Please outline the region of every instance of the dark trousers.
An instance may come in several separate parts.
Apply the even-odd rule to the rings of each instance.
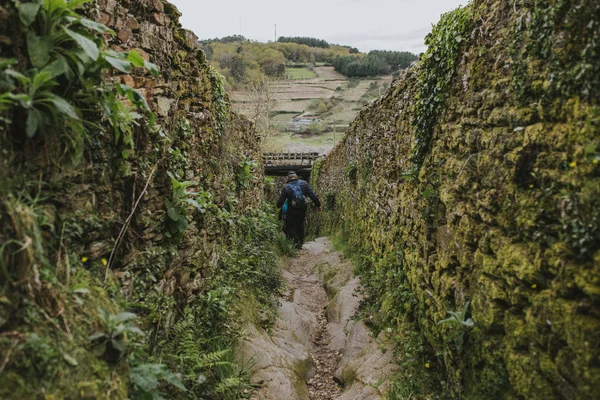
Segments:
[[[306,214],[305,212],[293,213],[288,213],[284,225],[284,232],[287,238],[291,240],[295,243],[297,248],[301,248],[303,244],[304,240],[305,232],[305,218]]]

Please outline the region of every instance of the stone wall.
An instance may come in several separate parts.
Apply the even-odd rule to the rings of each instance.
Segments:
[[[111,72],[106,81],[130,85],[144,95],[157,120],[152,124],[146,117],[133,125],[133,153],[127,156],[105,120],[97,113],[85,114],[90,122],[81,157],[70,163],[66,150],[52,153],[53,133],[22,142],[23,134],[2,123],[0,142],[3,153],[0,171],[0,240],[2,244],[0,282],[0,353],[6,355],[1,362],[0,398],[131,398],[129,370],[139,362],[163,363],[186,379],[202,373],[177,358],[182,332],[200,347],[194,356],[201,357],[212,328],[229,341],[236,330],[233,322],[225,326],[220,311],[206,310],[205,299],[228,294],[220,289],[235,290],[235,297],[216,299],[233,303],[230,318],[256,318],[253,307],[268,304],[278,284],[272,248],[275,225],[269,221],[263,202],[263,176],[260,158],[260,142],[250,122],[230,112],[220,76],[208,65],[193,33],[181,29],[177,8],[163,0],[98,0],[87,5],[84,13],[116,31],[114,36],[105,33],[106,47],[117,52],[136,50],[144,59],[157,65],[161,73],[155,78],[139,67],[130,74]],[[130,340],[126,358],[112,360],[93,354],[89,336],[102,328],[99,307],[114,315],[127,308],[139,315],[135,323],[144,330],[144,335]],[[0,57],[15,57],[23,68],[28,64],[22,30],[13,5],[3,3],[0,9]],[[175,181],[186,184],[186,202],[182,202],[189,225],[181,235],[168,231],[168,204],[175,198]],[[209,391],[195,377],[188,394],[171,390],[170,399]],[[40,236],[35,238],[37,257],[22,257],[35,230]]]
[[[437,96],[446,96],[434,126],[432,141],[421,169],[414,163],[416,103],[421,99],[425,62],[408,69],[383,97],[364,109],[350,127],[345,138],[315,171],[316,190],[326,204],[326,212],[313,218],[315,233],[340,233],[353,247],[363,249],[362,278],[370,291],[378,327],[396,331],[419,329],[432,349],[430,361],[418,374],[431,374],[437,370],[446,376],[446,391],[467,399],[596,399],[600,390],[600,351],[597,338],[600,331],[600,235],[600,89],[598,70],[600,63],[600,8],[595,1],[475,1],[467,9],[469,17],[467,38],[449,33],[450,39],[462,42],[450,88]],[[466,304],[468,311],[460,320],[467,324],[439,323],[452,311],[461,311]]]

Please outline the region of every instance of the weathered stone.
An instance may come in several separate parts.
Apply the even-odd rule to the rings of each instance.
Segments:
[[[98,22],[108,26],[110,26],[113,20],[111,15],[105,12],[99,12],[98,17]]]
[[[156,11],[161,13],[164,12],[164,5],[162,1],[160,0],[152,0],[152,2],[153,6]]]
[[[98,0],[98,6],[100,10],[104,13],[112,14],[114,12],[117,5],[117,0]]]
[[[164,57],[171,56],[174,43],[174,34],[172,30],[143,20],[140,25],[140,44],[143,49],[155,54],[160,54]]]
[[[366,386],[359,384],[351,384],[349,388],[344,391],[336,400],[379,400],[382,398],[376,389],[371,386]]]
[[[128,29],[123,29],[119,31],[117,36],[120,41],[124,44],[128,44],[132,37],[132,31]]]
[[[247,338],[240,343],[236,352],[236,356],[242,365],[247,365],[251,362],[253,373],[252,382],[262,385],[262,389],[258,392],[257,399],[274,400],[282,397],[286,398],[302,400],[308,399],[308,393],[302,381],[309,379],[307,375],[312,368],[312,363],[306,343],[298,342],[295,333],[302,334],[302,329],[290,330],[286,323],[295,324],[295,319],[279,319],[272,338],[264,331],[260,331],[253,326],[248,326],[245,330]],[[286,308],[294,306],[289,302]]]
[[[165,26],[169,25],[171,21],[168,15],[163,13],[153,13],[152,16],[152,20],[156,23],[160,25]]]
[[[191,49],[193,49],[199,47],[198,43],[199,39],[195,33],[189,30],[185,29],[182,32],[185,39],[187,46]]]
[[[135,87],[135,81],[133,77],[129,75],[125,75],[121,76],[121,82],[131,87]]]
[[[135,32],[139,31],[140,27],[140,26],[136,18],[132,15],[128,15],[126,20],[125,27],[133,32]]]
[[[172,103],[175,101],[166,97],[159,97],[155,100],[157,100],[157,111],[159,115],[165,118],[168,118],[170,113]]]

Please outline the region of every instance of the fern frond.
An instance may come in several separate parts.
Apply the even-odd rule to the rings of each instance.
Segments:
[[[222,361],[231,353],[231,349],[223,349],[225,350],[221,350],[206,354],[202,356],[202,361],[207,365],[214,365],[220,362],[224,362]]]
[[[223,380],[216,386],[215,391],[217,393],[224,393],[234,388],[238,388],[244,384],[242,380],[237,377],[230,377]]]

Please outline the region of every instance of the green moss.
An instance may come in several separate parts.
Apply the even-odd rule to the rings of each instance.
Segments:
[[[427,137],[413,123],[418,107],[410,100],[428,92],[421,79],[427,60],[408,72],[378,104],[364,110],[350,128],[342,144],[332,151],[319,167],[316,188],[321,197],[335,196],[335,206],[310,217],[321,233],[340,233],[358,253],[358,271],[370,295],[365,311],[379,330],[391,327],[398,336],[406,322],[413,322],[429,347],[434,348],[450,393],[457,398],[591,398],[600,388],[596,378],[598,349],[588,347],[600,326],[596,298],[600,290],[599,247],[600,171],[598,149],[599,115],[597,101],[588,91],[599,83],[590,73],[598,62],[598,34],[589,28],[596,26],[599,5],[589,0],[576,7],[571,1],[535,2],[515,8],[503,2],[474,1],[464,13],[470,39],[435,62],[454,66],[447,85],[440,86],[440,97],[429,109],[424,126],[432,127]],[[438,321],[467,301],[471,301],[471,316],[477,326],[465,335],[464,352],[457,354]],[[417,178],[408,180],[399,172],[408,170],[415,160],[411,144],[425,137],[430,141]],[[351,165],[359,166],[355,183],[346,172]],[[573,68],[582,74],[582,80],[573,82]],[[399,389],[410,387],[405,379],[400,381]],[[362,174],[368,165],[374,166],[370,174]],[[399,347],[399,360],[407,349]],[[524,24],[530,14],[535,22]]]
[[[163,1],[164,8],[164,12],[174,21],[179,21],[182,15],[175,5],[172,4],[167,1]]]

